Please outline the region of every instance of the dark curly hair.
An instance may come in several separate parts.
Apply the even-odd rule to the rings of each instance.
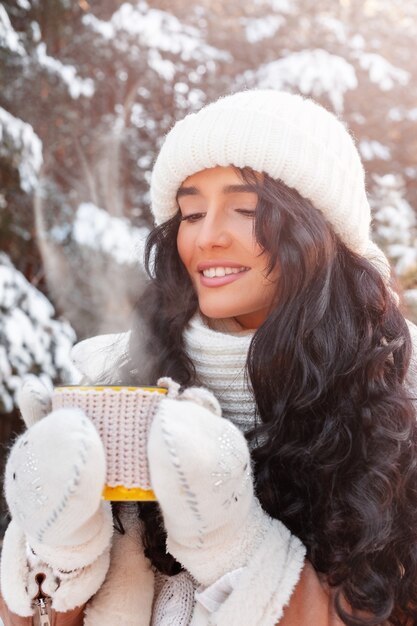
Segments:
[[[394,626],[417,623],[417,432],[415,407],[405,384],[412,348],[408,326],[382,276],[370,261],[348,249],[318,210],[295,190],[265,175],[261,178],[247,168],[237,170],[258,194],[254,236],[270,257],[269,270],[279,267],[276,304],[265,322],[256,330],[248,352],[247,373],[255,400],[254,429],[247,435],[253,445],[252,455],[258,497],[265,511],[282,522],[306,544],[308,557],[316,570],[324,574],[334,593],[336,611],[347,626],[380,624],[389,619]],[[177,215],[151,232],[146,247],[146,262],[151,281],[136,310],[137,329],[132,332],[129,361],[122,370],[125,382],[138,382],[141,354],[135,341],[145,326],[151,353],[157,356],[151,372],[153,382],[160,376],[171,376],[184,386],[199,383],[193,364],[184,349],[183,330],[199,305],[190,279],[177,254],[176,239],[181,217]],[[144,519],[147,554],[157,567],[168,573],[176,573],[180,566],[165,551],[165,537],[156,505],[140,505]]]

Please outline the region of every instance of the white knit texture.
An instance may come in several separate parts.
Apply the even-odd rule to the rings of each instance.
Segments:
[[[163,223],[177,213],[176,193],[182,182],[189,176],[199,171],[216,166],[248,166],[256,171],[263,172],[295,189],[321,211],[344,242],[354,251],[363,254],[368,247],[371,215],[365,188],[364,170],[354,141],[342,122],[334,115],[318,104],[301,96],[274,90],[248,90],[224,97],[202,108],[199,112],[190,114],[176,124],[167,136],[154,166],[151,182],[152,210],[157,223]]]
[[[52,401],[54,410],[61,407],[74,407],[81,408],[94,424],[106,451],[106,484],[110,487],[122,486],[128,488],[138,487],[147,490],[151,489],[146,449],[149,429],[161,397],[159,393],[147,391],[140,389],[122,388],[118,390],[104,387],[101,391],[80,387],[62,387],[55,390]]]
[[[196,584],[188,572],[183,571],[176,575],[164,577],[163,583],[158,591],[156,600],[153,609],[151,626],[188,626],[192,615],[194,604],[194,592]]]
[[[221,332],[208,327],[199,312],[190,321],[184,332],[184,339],[186,351],[194,363],[199,380],[206,387],[214,394],[220,403],[223,415],[245,432],[252,428],[255,424],[255,406],[252,392],[249,388],[244,375],[248,350],[254,331]]]

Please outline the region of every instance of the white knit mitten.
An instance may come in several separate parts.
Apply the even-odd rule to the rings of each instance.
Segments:
[[[52,607],[62,612],[84,603],[102,585],[109,563],[109,550],[113,529],[110,505],[101,501],[101,495],[105,480],[105,458],[103,446],[94,425],[79,409],[61,409],[43,417],[43,409],[49,409],[48,393],[40,384],[31,379],[20,392],[19,399],[24,420],[32,424],[16,441],[11,450],[5,472],[5,494],[12,521],[4,542],[1,566],[1,583],[3,595],[10,609],[19,615],[32,615],[31,594],[35,574],[42,570],[45,575],[43,590],[55,591]]]
[[[254,494],[249,451],[244,435],[230,422],[199,403],[168,398],[161,401],[159,410],[151,428],[148,446],[148,453],[152,485],[162,510],[168,536],[167,548],[201,585],[208,586],[226,573],[244,566],[270,526],[270,519],[262,510]],[[218,403],[212,398],[212,407]]]

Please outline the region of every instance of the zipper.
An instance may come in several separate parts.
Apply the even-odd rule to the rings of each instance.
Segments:
[[[51,598],[47,596],[43,596],[38,598],[34,600],[35,608],[35,617],[34,626],[52,626],[51,605]]]
[[[42,584],[45,579],[45,575],[42,573],[36,575],[35,579],[38,586],[38,594],[33,599],[33,605],[35,610],[33,622],[33,626],[52,626],[52,598],[49,596],[43,593]]]

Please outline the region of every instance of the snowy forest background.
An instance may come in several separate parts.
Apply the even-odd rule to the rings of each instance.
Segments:
[[[145,282],[140,263],[143,242],[150,225],[148,183],[150,169],[162,138],[175,120],[218,96],[245,87],[273,87],[310,95],[340,115],[354,132],[366,168],[368,189],[374,211],[374,236],[391,260],[401,287],[404,312],[417,322],[417,1],[396,0],[197,0],[192,3],[181,0],[126,1],[108,0],[3,0],[0,7],[0,436],[3,446],[18,425],[14,396],[24,374],[35,373],[49,383],[72,380],[76,372],[69,361],[69,349],[76,340],[93,334],[125,330],[129,325],[129,313]]]

